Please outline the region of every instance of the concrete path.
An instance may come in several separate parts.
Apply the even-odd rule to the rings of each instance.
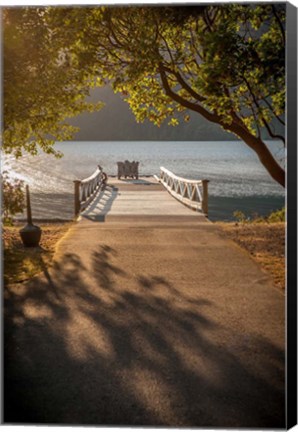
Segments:
[[[5,395],[4,418],[5,422],[96,425],[134,425],[223,428],[285,428],[284,327],[284,297],[250,257],[235,244],[221,236],[215,226],[193,212],[183,214],[185,207],[179,216],[168,207],[169,214],[141,214],[142,205],[137,215],[128,214],[124,203],[131,191],[117,186],[122,198],[110,203],[110,213],[102,213],[105,223],[97,223],[95,213],[90,213],[71,229],[59,244],[54,267],[29,283],[10,287],[5,290]],[[145,203],[149,203],[154,190],[145,190],[143,185],[143,195],[148,194]]]

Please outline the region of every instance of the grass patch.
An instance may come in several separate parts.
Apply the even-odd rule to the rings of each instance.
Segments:
[[[250,254],[260,265],[263,270],[271,275],[276,286],[283,290],[285,289],[285,222],[274,222],[268,223],[268,221],[262,223],[258,220],[257,222],[243,223],[216,223],[221,229],[223,234],[234,241],[250,253]]]
[[[18,224],[14,226],[4,226],[2,230],[2,234],[4,257],[3,265],[4,281],[5,286],[6,284],[22,282],[31,278],[45,269],[49,267],[52,263],[56,244],[67,231],[73,223],[69,222],[70,223],[46,223],[39,226],[42,230],[42,235],[39,247],[33,248],[26,248],[24,247],[19,234],[19,231],[25,224]]]

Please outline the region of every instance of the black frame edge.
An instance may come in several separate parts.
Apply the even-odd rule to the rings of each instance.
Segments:
[[[286,47],[287,69],[287,306],[287,344],[286,348],[287,352],[286,362],[287,372],[286,378],[287,382],[286,393],[286,426],[288,430],[297,424],[297,8],[293,5],[287,2],[286,9],[286,22],[287,42]]]

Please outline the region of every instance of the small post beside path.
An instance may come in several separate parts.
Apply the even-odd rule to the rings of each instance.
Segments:
[[[26,197],[27,215],[27,222],[29,225],[33,225],[32,220],[32,215],[31,206],[29,190],[29,185],[26,185]]]
[[[23,243],[25,247],[38,247],[41,237],[42,231],[40,227],[33,225],[32,219],[32,215],[30,197],[29,187],[30,186],[26,185],[26,196],[27,218],[27,225],[20,230],[19,232]]]

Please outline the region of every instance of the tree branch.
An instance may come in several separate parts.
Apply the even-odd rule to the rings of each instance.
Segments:
[[[159,67],[159,71],[163,86],[166,94],[176,102],[185,107],[193,111],[195,111],[202,115],[203,117],[212,122],[221,124],[221,119],[218,115],[211,113],[204,108],[200,105],[196,104],[185,99],[173,91],[170,86],[167,79],[166,72],[163,65],[160,62]]]
[[[269,134],[272,138],[276,138],[281,139],[285,146],[285,139],[282,135],[276,134],[273,133],[268,123],[264,117],[265,116],[261,115],[261,119],[263,122]],[[255,95],[252,90],[248,80],[244,77],[244,79],[246,83],[250,93],[257,108],[260,109],[260,106],[257,100]]]
[[[257,127],[258,133],[258,138],[262,137],[261,136],[261,132],[260,129],[256,115],[253,105],[254,104],[251,104],[251,108],[253,115],[256,127]]]
[[[266,98],[263,98],[263,100],[267,105],[272,112],[276,118],[281,124],[285,126],[285,122],[275,113],[273,108],[269,102]]]
[[[280,30],[281,32],[284,45],[285,45],[286,42],[285,33],[282,23],[280,19],[276,10],[275,6],[273,4],[271,5],[272,11],[280,28]]]
[[[173,71],[170,69],[164,66],[163,67],[164,71],[165,71],[175,76],[180,85],[195,99],[200,102],[206,101],[205,100],[205,98],[199,94],[194,90],[189,85],[182,77],[178,72]]]
[[[267,121],[262,117],[262,119],[267,130],[269,134],[272,138],[276,138],[280,139],[283,143],[285,146],[285,139],[282,135],[276,134],[275,134],[272,132],[270,127]]]
[[[199,50],[197,45],[194,39],[195,39],[194,37],[192,28],[190,28],[191,39],[191,43],[200,59],[203,60],[202,55]]]

